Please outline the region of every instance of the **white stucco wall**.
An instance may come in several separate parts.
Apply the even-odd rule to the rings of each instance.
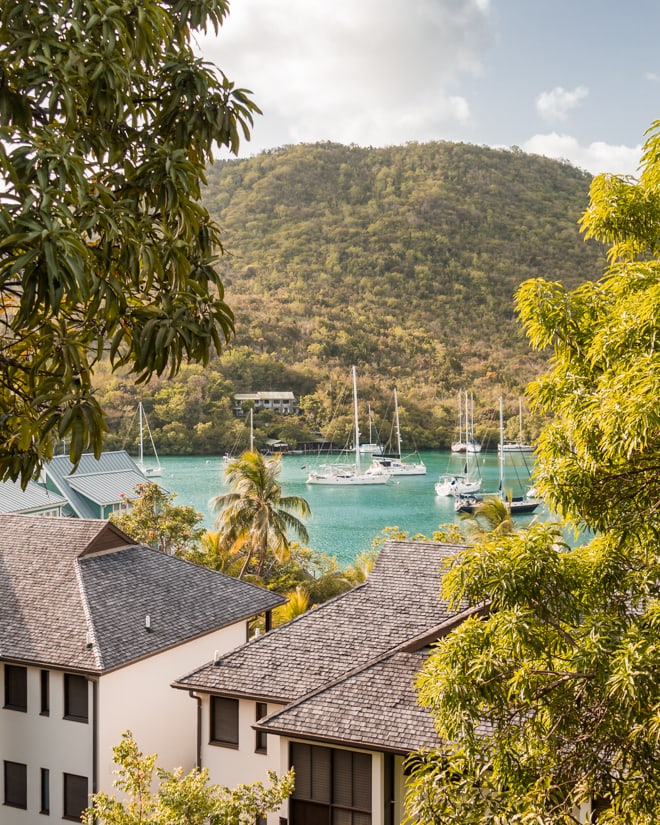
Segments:
[[[232,788],[242,783],[250,783],[258,781],[268,784],[267,770],[274,771],[281,776],[288,768],[286,754],[282,756],[280,737],[269,735],[267,739],[267,754],[255,753],[256,733],[251,726],[256,722],[256,701],[239,700],[239,745],[238,749],[210,743],[210,697],[206,694],[199,694],[202,700],[201,759],[202,766],[207,768],[212,782]],[[286,808],[268,818],[268,825],[278,825],[280,815],[286,816]],[[269,714],[283,706],[269,702],[266,709]]]
[[[267,754],[255,753],[256,732],[250,727],[256,722],[256,702],[247,700],[239,700],[239,745],[238,749],[210,743],[210,697],[205,694],[199,694],[202,701],[202,766],[207,768],[213,782],[230,787],[247,782],[259,781],[266,782],[268,769],[281,773],[280,754],[278,737],[267,736]],[[268,713],[272,713],[282,706],[268,703]]]
[[[111,791],[113,779],[112,747],[119,742],[123,731],[130,730],[141,752],[158,754],[157,765],[168,770],[181,766],[187,771],[193,768],[196,760],[197,704],[185,691],[173,689],[170,683],[214,658],[215,652],[222,654],[246,642],[246,622],[241,622],[102,676],[99,682],[99,788]]]
[[[40,715],[40,669],[29,667],[27,671],[28,708],[26,713],[5,708],[0,709],[0,781],[2,781],[2,764],[5,760],[27,764],[27,811],[0,804],[0,822],[4,825],[31,825],[36,822],[61,823],[63,810],[63,774],[68,773],[88,777],[91,791],[92,751],[92,685],[88,684],[90,721],[86,723],[64,719],[64,673],[57,671],[49,671],[49,715]],[[40,816],[41,789],[40,772],[41,767],[50,770],[50,816]],[[4,802],[4,789],[0,802]]]
[[[202,694],[202,765],[207,768],[212,782],[231,787],[244,783],[258,781],[267,782],[267,771],[272,770],[281,776],[288,768],[290,739],[269,734],[267,755],[254,753],[255,732],[251,727],[255,720],[256,706],[255,701],[239,700],[239,746],[238,750],[209,743],[210,727],[210,697]],[[383,753],[364,751],[372,756],[372,825],[383,825],[385,814],[384,789],[384,758]],[[403,795],[405,791],[405,782],[403,774],[403,758],[395,757],[394,761],[395,823],[401,822],[403,815]],[[267,819],[268,825],[279,825],[280,817],[288,818],[288,801],[278,811],[269,815]],[[267,712],[272,713],[281,706],[270,703]],[[312,744],[323,745],[318,742]]]

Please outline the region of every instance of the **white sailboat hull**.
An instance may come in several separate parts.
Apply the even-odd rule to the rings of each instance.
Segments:
[[[338,468],[328,467],[327,471],[322,468],[318,471],[313,471],[309,473],[307,480],[308,484],[340,486],[349,486],[383,484],[387,483],[389,479],[388,474],[368,471],[362,473],[357,471],[356,468]]]
[[[435,491],[437,496],[446,497],[457,497],[463,495],[468,495],[478,493],[481,488],[481,479],[471,481],[464,476],[458,475],[448,476],[447,475],[439,479],[435,486]]]
[[[162,475],[162,469],[159,464],[159,466],[149,466],[138,464],[138,466],[141,472],[147,479],[161,477]]]
[[[359,450],[361,454],[372,454],[381,453],[382,451],[380,444],[374,443],[364,443],[360,445]]]
[[[516,442],[505,442],[505,443],[498,445],[498,451],[508,453],[531,453],[535,451],[535,446]]]
[[[387,475],[396,476],[425,475],[427,471],[426,465],[422,461],[412,462],[407,462],[401,459],[395,458],[384,458],[380,459],[375,459],[372,463],[372,468],[376,471],[381,471]]]

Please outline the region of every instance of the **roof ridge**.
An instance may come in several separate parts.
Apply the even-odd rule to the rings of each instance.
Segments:
[[[400,653],[416,654],[426,645],[419,645],[418,642],[426,640],[430,637],[444,635],[441,631],[449,631],[470,617],[486,610],[485,606],[471,606],[459,611],[426,631],[397,644],[377,654],[368,660],[349,669],[291,701],[284,707],[265,717],[259,723],[297,706],[303,702],[326,691],[359,674]]]
[[[104,663],[102,653],[98,641],[90,609],[89,604],[80,566],[80,558],[75,558],[75,573],[81,600],[82,607],[87,627],[87,634],[86,645],[91,651],[97,666],[100,670],[104,670]]]

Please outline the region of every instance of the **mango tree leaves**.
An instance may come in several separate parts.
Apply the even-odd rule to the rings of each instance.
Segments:
[[[218,227],[200,202],[201,184],[215,144],[237,152],[241,138],[248,138],[258,107],[221,72],[194,56],[190,44],[193,29],[218,28],[229,9],[225,0],[103,3],[87,0],[36,4],[9,0],[0,9],[0,401],[0,479],[21,478],[25,484],[63,438],[75,463],[85,450],[102,451],[105,415],[92,394],[91,374],[100,357],[109,357],[113,367],[127,367],[141,383],[153,375],[176,374],[185,358],[205,364],[233,335],[233,315],[223,298],[223,286],[214,266],[222,249]]]

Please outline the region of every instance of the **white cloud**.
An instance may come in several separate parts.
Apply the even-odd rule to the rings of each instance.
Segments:
[[[571,91],[563,89],[560,85],[548,92],[543,92],[539,94],[536,100],[536,107],[538,112],[543,119],[549,121],[559,121],[565,119],[569,111],[579,106],[581,101],[588,96],[589,92],[588,88],[584,86],[579,86]]]
[[[575,138],[567,135],[554,132],[547,134],[537,134],[525,142],[521,147],[527,152],[568,161],[574,165],[593,174],[606,173],[636,175],[642,152],[641,144],[634,147],[607,144],[601,141],[593,142],[587,146],[581,146]]]
[[[448,128],[466,123],[471,117],[468,100],[456,92],[458,80],[466,74],[476,76],[482,71],[482,59],[491,39],[489,0],[337,0],[331,5],[325,0],[243,0],[234,4],[218,38],[209,35],[199,40],[199,50],[240,86],[250,88],[265,117],[257,118],[249,151],[283,144],[327,140],[364,145],[387,145],[441,138]]]

